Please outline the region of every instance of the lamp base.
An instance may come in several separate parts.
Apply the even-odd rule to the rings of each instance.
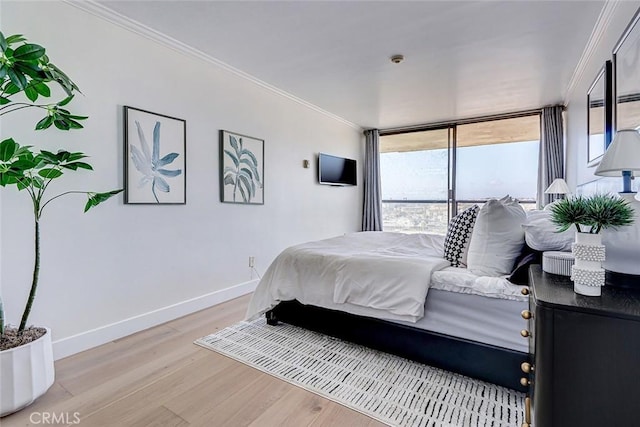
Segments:
[[[629,288],[633,289],[640,290],[640,275],[630,274],[611,271],[605,269],[605,285],[608,286],[624,288]]]

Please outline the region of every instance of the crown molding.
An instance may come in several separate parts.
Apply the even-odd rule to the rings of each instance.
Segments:
[[[565,95],[565,106],[567,105],[576,88],[578,83],[582,80],[585,70],[608,28],[615,11],[619,4],[619,0],[607,0],[604,5],[600,13],[587,43],[584,49],[568,85]]]
[[[271,92],[297,103],[336,121],[358,130],[362,130],[362,127],[283,90],[253,76],[201,51],[151,28],[137,21],[123,15],[93,0],[62,0],[63,2],[141,36],[186,55],[202,60],[236,76],[242,78]]]

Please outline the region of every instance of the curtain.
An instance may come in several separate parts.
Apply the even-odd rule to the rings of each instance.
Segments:
[[[543,107],[541,117],[541,134],[539,156],[537,200],[539,210],[559,197],[559,195],[545,194],[544,192],[554,179],[559,178],[564,178],[564,149],[563,110],[562,106]]]
[[[364,131],[365,137],[364,181],[364,203],[362,225],[362,231],[381,231],[382,229],[380,168],[379,145],[379,131],[375,129]]]

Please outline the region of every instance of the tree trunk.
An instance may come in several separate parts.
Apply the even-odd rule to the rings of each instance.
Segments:
[[[23,314],[19,328],[19,333],[21,333],[25,330],[28,318],[35,298],[38,282],[39,277],[40,259],[40,239],[39,220],[40,219],[36,218],[35,223],[35,254],[34,267],[32,279],[32,283],[29,295]]]

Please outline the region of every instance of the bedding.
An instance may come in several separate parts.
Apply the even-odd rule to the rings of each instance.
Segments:
[[[429,287],[432,272],[448,266],[449,262],[443,258],[443,236],[437,235],[393,233],[387,232],[360,232],[290,247],[281,253],[270,266],[261,280],[250,303],[247,317],[252,319],[272,308],[280,301],[297,300],[302,303],[375,318],[415,322],[424,315],[424,303]]]
[[[415,323],[391,321],[423,330],[483,343],[526,353],[528,349],[528,340],[522,338],[520,331],[527,328],[527,322],[522,318],[520,313],[529,307],[527,298],[511,299],[497,298],[479,295],[441,290],[435,286],[435,276],[425,306],[425,316]]]

